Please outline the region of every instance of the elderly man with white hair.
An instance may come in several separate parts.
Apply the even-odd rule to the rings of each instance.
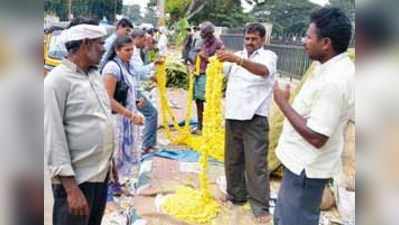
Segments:
[[[53,225],[100,225],[104,212],[107,194],[107,185],[110,172],[114,141],[110,101],[97,70],[97,66],[104,52],[103,38],[106,34],[104,29],[95,25],[81,24],[64,31],[62,35],[68,54],[61,64],[49,73],[44,82],[44,131],[45,151],[49,172],[51,179],[54,199],[53,218]]]

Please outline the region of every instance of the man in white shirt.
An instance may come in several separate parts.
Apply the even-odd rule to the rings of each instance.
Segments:
[[[248,199],[256,219],[263,224],[269,222],[272,218],[269,212],[269,206],[270,190],[267,166],[268,134],[269,126],[267,117],[270,109],[278,56],[271,51],[264,49],[266,31],[263,25],[256,23],[246,26],[245,39],[245,49],[234,54],[226,51],[221,50],[217,52],[218,58],[222,61],[232,62],[232,64],[227,72],[229,79],[227,87],[225,115],[226,121],[225,166],[228,196],[225,198],[235,204],[244,204]]]
[[[305,43],[305,49],[311,59],[321,63],[315,67],[314,75],[307,80],[291,106],[288,101],[289,97],[289,86],[284,91],[276,84],[274,91],[274,100],[286,118],[283,129],[276,152],[285,169],[275,214],[274,225],[319,225],[320,207],[323,191],[329,179],[336,175],[341,167],[341,156],[344,144],[344,129],[348,121],[354,116],[354,78],[355,68],[353,63],[345,52],[349,45],[352,35],[352,27],[348,18],[340,9],[326,7],[312,13]]]
[[[104,52],[103,39],[106,34],[104,29],[95,25],[80,24],[63,31],[63,36],[68,54],[66,58],[62,63],[49,73],[44,82],[44,146],[49,172],[51,179],[54,199],[53,216],[53,225],[100,225],[105,210],[107,195],[107,186],[111,169],[111,160],[114,146],[113,125],[110,101],[105,88],[97,70],[97,66]]]
[[[159,30],[160,34],[158,42],[159,55],[164,56],[166,56],[168,48],[168,40],[167,35],[168,29],[167,31],[166,27],[162,26]]]
[[[108,37],[105,41],[104,46],[106,52],[104,54],[100,62],[99,67],[100,69],[107,63],[106,60],[111,51],[110,51],[114,42],[117,38],[118,37],[129,35],[133,28],[133,24],[126,18],[123,18],[117,22],[116,27],[115,33],[114,33]]]
[[[154,75],[155,67],[155,62],[153,63],[145,64],[142,57],[142,52],[145,47],[147,39],[147,35],[145,31],[140,29],[136,29],[132,31],[130,35],[133,41],[135,50],[132,57],[130,61],[130,63],[132,67],[132,72],[139,77],[139,80],[145,80],[152,79]]]
[[[132,69],[133,74],[137,77],[138,84],[137,91],[138,89],[137,95],[139,103],[138,106],[139,111],[144,115],[145,119],[145,126],[143,136],[143,144],[142,149],[145,154],[155,150],[157,142],[158,112],[156,108],[146,96],[143,86],[142,81],[150,79],[155,80],[154,72],[155,68],[155,64],[159,62],[159,59],[152,63],[145,65],[140,55],[141,50],[145,47],[146,36],[146,32],[140,29],[135,29],[131,34],[134,44],[135,50],[130,62]]]

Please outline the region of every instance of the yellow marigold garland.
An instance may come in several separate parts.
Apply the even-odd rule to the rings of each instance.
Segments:
[[[212,198],[209,192],[207,170],[208,172],[208,154],[213,157],[222,161],[224,153],[224,132],[222,122],[221,104],[222,94],[221,89],[223,80],[222,71],[222,63],[215,58],[211,58],[208,67],[207,73],[206,96],[206,102],[204,114],[204,132],[202,137],[195,136],[191,136],[189,123],[192,115],[193,81],[193,76],[199,73],[200,65],[200,60],[197,59],[194,74],[190,74],[189,93],[187,99],[187,104],[185,118],[185,126],[180,129],[178,125],[168,102],[166,92],[166,76],[165,65],[161,65],[157,67],[157,75],[161,101],[161,107],[163,119],[163,124],[166,131],[167,137],[175,143],[188,145],[194,149],[200,151],[201,155],[200,162],[201,166],[200,179],[200,191],[195,190],[184,186],[178,188],[175,195],[168,197],[163,206],[163,210],[179,219],[192,223],[207,223],[217,216],[220,210],[220,206]],[[173,137],[169,129],[168,116],[173,120],[173,125],[179,132],[177,137]],[[350,52],[352,58],[354,53]]]
[[[205,143],[200,150],[203,152],[207,152],[213,157],[219,160],[223,161],[224,153],[224,135],[225,133],[223,125],[222,102],[223,73],[223,64],[215,57],[211,57],[209,60],[210,62],[207,68],[207,73],[206,92],[205,97],[206,101],[204,109],[203,134],[203,143]]]
[[[193,74],[190,74],[190,83],[188,99],[188,103],[186,114],[185,127],[179,128],[175,123],[174,125],[179,131],[179,137],[172,139],[168,124],[167,113],[172,117],[172,114],[166,98],[166,87],[163,86],[166,84],[166,73],[162,70],[166,69],[162,65],[158,67],[157,74],[161,100],[161,105],[167,136],[173,141],[188,145],[199,150],[201,154],[200,161],[201,170],[199,175],[200,179],[200,191],[195,190],[187,187],[179,187],[175,195],[169,196],[163,205],[163,209],[169,214],[174,216],[179,219],[192,223],[207,223],[217,216],[220,210],[220,206],[212,197],[209,191],[208,166],[208,158],[209,154],[216,158],[223,158],[224,134],[221,104],[223,79],[222,70],[223,65],[216,57],[212,57],[208,66],[207,74],[206,95],[206,101],[204,115],[204,132],[201,139],[195,138],[190,134],[189,126],[189,122],[191,118],[193,82]]]
[[[156,73],[159,89],[161,113],[166,136],[173,143],[187,145],[193,149],[199,151],[203,148],[203,143],[208,143],[210,139],[212,142],[212,150],[208,152],[210,156],[218,160],[223,161],[224,157],[224,134],[223,125],[215,126],[215,124],[222,124],[221,100],[222,98],[222,85],[223,81],[222,68],[223,64],[214,58],[212,63],[208,64],[206,89],[212,92],[206,91],[206,102],[204,116],[204,132],[203,136],[192,136],[190,130],[190,123],[192,115],[192,105],[194,81],[195,74],[199,72],[200,61],[199,56],[196,61],[194,74],[189,73],[189,87],[185,117],[185,126],[181,128],[176,120],[176,117],[170,107],[166,90],[166,67],[165,63],[158,65],[156,69]],[[169,122],[172,122],[174,129],[178,130],[177,135],[173,136],[169,126]],[[211,133],[211,138],[204,138],[207,131]],[[213,127],[212,129],[206,129],[206,127]],[[216,81],[213,77],[217,77]]]
[[[194,75],[197,75],[197,77],[200,73],[201,60],[200,56],[197,56],[195,62],[195,66]]]

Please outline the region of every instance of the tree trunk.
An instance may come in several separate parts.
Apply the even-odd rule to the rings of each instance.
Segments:
[[[188,8],[186,12],[186,16],[188,19],[190,18],[202,10],[207,2],[209,2],[206,0],[192,0],[192,1]]]
[[[187,11],[186,16],[188,20],[201,11],[205,6],[208,2],[209,1],[193,0],[190,6]]]

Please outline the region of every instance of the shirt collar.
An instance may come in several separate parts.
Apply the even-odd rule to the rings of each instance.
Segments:
[[[246,48],[244,48],[243,52],[245,57],[251,58],[252,57],[258,54],[259,54],[259,53],[263,48],[262,47],[256,50],[248,57],[248,53]]]
[[[85,74],[87,74],[84,71],[71,61],[67,59],[63,59],[62,63],[67,67],[73,71],[74,72]]]
[[[66,58],[62,60],[62,62],[66,67],[70,69],[74,72],[84,75],[86,75],[87,76],[91,71],[96,69],[96,67],[91,67],[87,74],[85,71],[84,71],[74,63],[68,59],[67,60]]]
[[[346,53],[342,53],[330,59],[326,62],[322,64],[320,64],[320,68],[323,70],[324,70],[329,67],[334,65],[337,62],[347,57],[347,53],[345,52]]]

